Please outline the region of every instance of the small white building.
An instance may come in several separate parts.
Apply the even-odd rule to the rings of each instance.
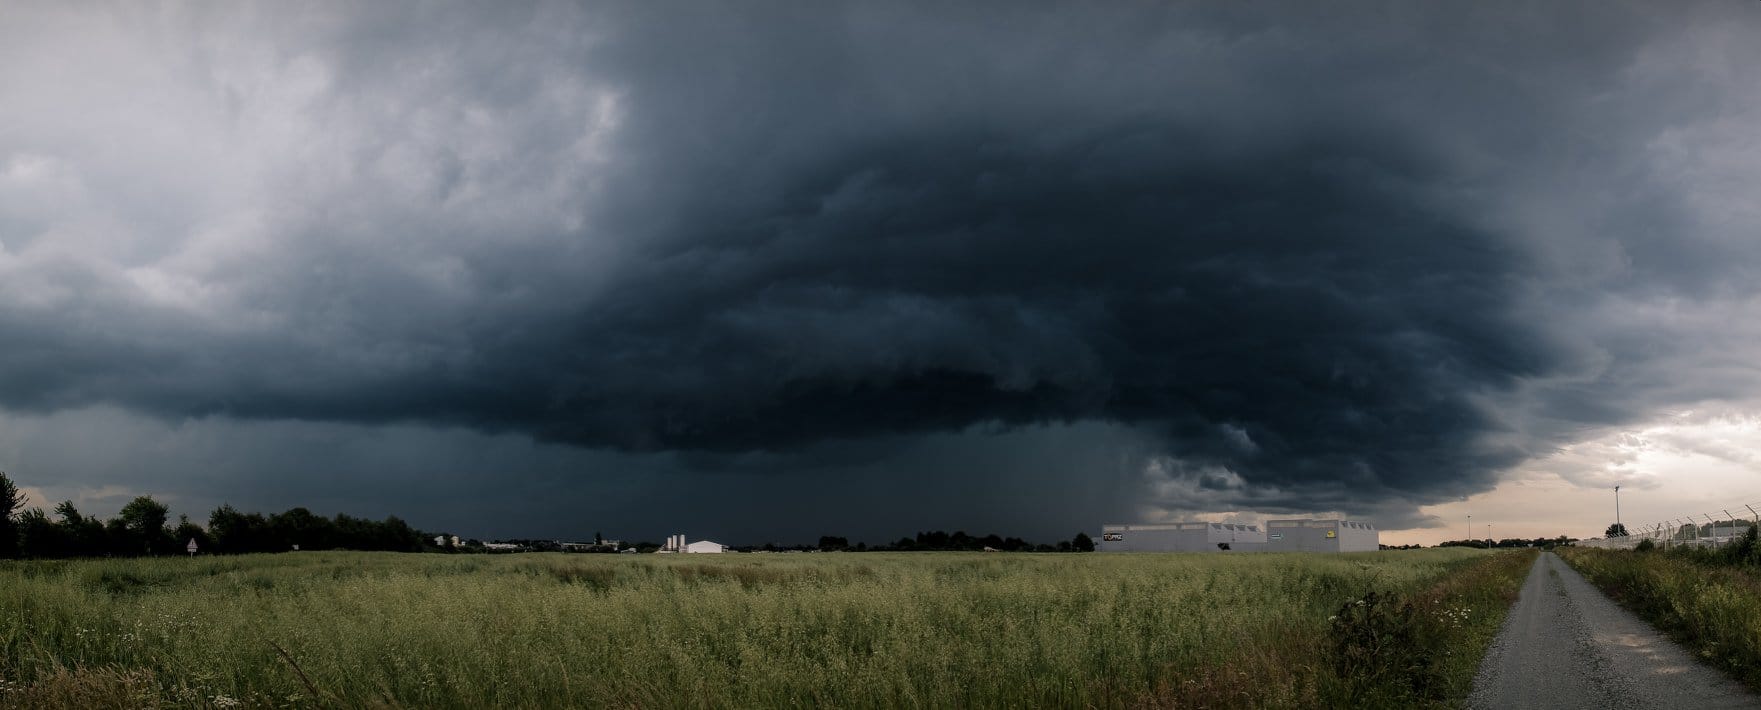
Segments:
[[[703,540],[701,541],[691,542],[685,545],[683,552],[688,553],[703,553],[718,554],[726,552],[727,546],[711,541]]]

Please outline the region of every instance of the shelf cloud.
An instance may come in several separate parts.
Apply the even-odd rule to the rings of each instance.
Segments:
[[[749,480],[861,493],[866,503],[752,492],[777,512],[848,504],[875,531],[907,495],[874,489],[887,476],[943,487],[960,506],[1018,505],[995,523],[1038,531],[1093,526],[1084,516],[1333,510],[1423,526],[1419,507],[1491,489],[1503,473],[1597,432],[1700,402],[1746,403],[1758,393],[1761,148],[1755,11],[1731,4],[1566,3],[1444,6],[1365,2],[1130,5],[747,4],[738,7],[542,4],[446,9],[407,5],[20,6],[0,28],[0,409],[45,423],[75,412],[193,426],[394,428],[375,455],[332,460],[335,471],[405,480],[369,461],[430,465],[384,452],[437,436],[495,440],[505,457],[447,475],[472,487],[542,479],[551,493],[635,464],[656,482]],[[231,462],[205,496],[247,498],[276,464],[207,448],[165,460]],[[814,535],[702,508],[744,536]],[[1101,489],[1070,511],[1057,506],[1083,480]],[[694,505],[627,491],[645,510]],[[445,525],[465,514],[415,498]],[[1040,464],[1007,452],[1065,450]]]

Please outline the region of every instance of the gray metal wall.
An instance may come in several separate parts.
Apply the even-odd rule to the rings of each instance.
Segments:
[[[1265,530],[1257,525],[1187,522],[1181,523],[1124,525],[1120,524],[1105,524],[1096,549],[1105,552],[1217,552],[1225,551],[1221,545],[1227,545],[1227,552],[1261,551],[1265,550]]]
[[[1359,521],[1297,519],[1269,520],[1261,525],[1228,524],[1199,522],[1144,524],[1105,524],[1096,549],[1106,552],[1223,552],[1218,543],[1226,543],[1230,552],[1279,551],[1302,552],[1339,552],[1374,551],[1379,549],[1379,532],[1373,525]]]
[[[1266,528],[1268,535],[1267,550],[1272,551],[1317,552],[1341,552],[1374,551],[1379,550],[1379,532],[1373,525],[1357,521],[1298,519],[1266,520]]]
[[[1360,521],[1341,521],[1339,549],[1343,552],[1377,551],[1380,549],[1379,538],[1379,531],[1374,525]]]

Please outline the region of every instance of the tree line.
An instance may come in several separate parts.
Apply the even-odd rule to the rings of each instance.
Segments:
[[[109,520],[83,514],[68,500],[47,511],[35,507],[26,509],[24,495],[4,473],[0,473],[0,558],[126,557],[185,554],[187,542],[195,541],[200,552],[234,554],[298,550],[427,551],[481,551],[469,545],[455,549],[450,536],[440,535],[441,543],[434,543],[435,535],[415,529],[394,515],[378,521],[341,514],[326,518],[299,506],[275,515],[240,511],[226,504],[211,512],[205,527],[180,514],[173,525],[168,507],[149,496],[136,497]],[[1022,538],[939,531],[920,532],[887,545],[852,544],[843,536],[821,536],[817,545],[739,547],[735,550],[921,551],[1093,552],[1096,544],[1085,532],[1055,544],[1029,543]],[[549,541],[517,541],[534,550],[563,549]],[[646,552],[659,548],[653,543],[634,543],[633,548]]]
[[[109,520],[82,514],[71,501],[63,501],[48,512],[39,507],[25,508],[25,496],[5,474],[0,472],[0,558],[51,558],[113,556],[121,557],[184,554],[189,541],[195,541],[202,553],[240,553],[338,549],[415,552],[433,548],[427,535],[394,516],[378,521],[339,514],[332,518],[317,515],[302,507],[276,514],[243,513],[226,504],[211,512],[206,529],[180,514],[175,525],[170,522],[168,507],[148,496],[136,497]]]
[[[1522,548],[1529,547],[1549,549],[1558,546],[1577,542],[1579,538],[1573,538],[1563,535],[1552,538],[1505,538],[1494,541],[1490,546],[1497,548]],[[1470,540],[1450,540],[1439,543],[1436,547],[1465,547],[1488,548],[1488,540],[1483,538]]]

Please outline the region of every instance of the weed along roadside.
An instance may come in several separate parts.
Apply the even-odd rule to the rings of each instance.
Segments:
[[[1223,706],[1301,708],[1324,707],[1383,708],[1458,707],[1470,691],[1476,666],[1497,633],[1537,553],[1525,550],[1464,556],[1421,584],[1407,585],[1372,576],[1316,623],[1241,644],[1234,652],[1207,665],[1173,672],[1153,696],[1132,705],[1159,707],[1216,707]]]
[[[1462,566],[1421,592],[1403,598],[1372,593],[1345,606],[1331,621],[1330,647],[1334,679],[1346,689],[1342,699],[1357,707],[1410,707],[1427,704],[1452,705],[1468,695],[1481,658],[1497,634],[1538,552],[1532,550],[1498,553]]]
[[[341,552],[203,558],[0,563],[0,607],[12,611],[0,618],[0,706],[64,707],[397,705],[426,707],[709,706],[1142,707],[1232,704],[1255,707],[1450,705],[1465,694],[1474,664],[1497,628],[1530,556],[1455,548],[1337,555],[992,555],[953,553],[730,557],[712,560],[538,554],[472,558]]]
[[[1623,606],[1674,638],[1705,662],[1724,671],[1751,688],[1761,691],[1761,554],[1752,532],[1732,545],[1716,549],[1648,550],[1644,551],[1562,548],[1556,551],[1573,568]]]

